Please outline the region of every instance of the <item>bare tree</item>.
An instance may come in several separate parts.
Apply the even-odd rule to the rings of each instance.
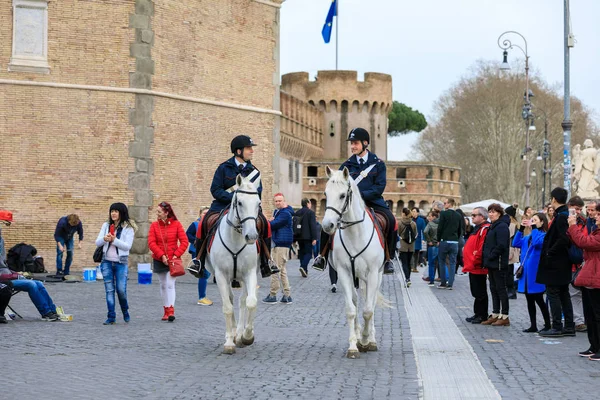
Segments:
[[[468,76],[463,78],[439,98],[435,104],[433,117],[414,148],[424,161],[456,165],[461,168],[463,202],[477,201],[486,198],[494,198],[508,203],[519,202],[524,196],[525,164],[522,157],[524,152],[526,123],[521,116],[525,86],[524,74],[500,73],[495,63],[479,62]],[[563,147],[561,123],[562,119],[562,99],[555,90],[537,76],[530,76],[530,87],[535,95],[532,100],[537,130],[530,135],[530,146],[532,150],[528,156],[534,158],[531,166],[542,172],[541,161],[535,161],[535,157],[542,148],[544,136],[544,110],[548,118],[548,136],[552,149],[553,185],[562,185],[562,151]],[[581,143],[585,137],[597,137],[598,130],[589,113],[578,99],[572,97],[573,143]],[[535,202],[535,182],[532,182],[531,203]]]

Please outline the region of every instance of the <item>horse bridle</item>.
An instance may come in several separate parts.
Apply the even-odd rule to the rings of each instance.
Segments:
[[[232,201],[234,212],[235,210],[235,215],[240,224],[234,225],[227,217],[226,219],[227,223],[235,230],[239,233],[241,233],[243,223],[249,220],[254,220],[255,225],[257,221],[257,217],[249,216],[245,218],[241,219],[237,205],[237,201]],[[232,200],[237,200],[237,195],[238,193],[255,195],[259,195],[258,191],[246,191],[238,189],[234,192],[234,199]]]
[[[350,183],[348,183],[348,189],[346,193],[346,198],[343,206],[340,212],[335,208],[331,206],[327,206],[325,211],[330,210],[334,211],[335,213],[339,215],[340,219],[338,220],[337,227],[340,229],[344,229],[357,224],[361,223],[365,220],[366,214],[366,210],[363,210],[363,215],[362,219],[354,221],[345,221],[342,219],[344,214],[347,210],[350,204],[352,192],[352,188]]]

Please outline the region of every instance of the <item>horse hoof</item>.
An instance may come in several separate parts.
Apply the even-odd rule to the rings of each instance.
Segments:
[[[359,351],[357,350],[348,350],[346,356],[347,358],[351,359],[355,359],[360,358]]]
[[[242,336],[242,340],[241,340],[244,345],[249,346],[253,344],[254,342],[254,336],[253,336],[250,338],[246,338]]]
[[[374,342],[370,342],[367,347],[367,350],[370,351],[378,351],[378,347],[376,343]]]
[[[230,354],[235,354],[236,351],[235,346],[224,346],[223,354],[232,355]]]
[[[236,340],[235,343],[236,347],[241,348],[245,347],[245,345],[243,341],[244,340]]]
[[[363,345],[362,343],[358,342],[357,343],[357,347],[360,353],[361,352],[367,352],[369,349],[369,345]]]

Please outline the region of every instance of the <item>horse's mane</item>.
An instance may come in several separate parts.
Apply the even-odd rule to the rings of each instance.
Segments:
[[[361,208],[365,209],[365,204],[363,200],[358,187],[350,175],[347,181],[344,177],[343,172],[339,170],[333,172],[329,180],[329,183],[342,186],[345,191],[349,180],[353,194],[354,200],[357,201]]]

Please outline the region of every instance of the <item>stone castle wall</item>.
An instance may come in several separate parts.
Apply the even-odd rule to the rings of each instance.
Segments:
[[[85,237],[82,250],[75,250],[74,270],[90,265],[95,239],[112,202],[125,202],[141,229],[136,236],[130,264],[149,260],[146,241],[149,223],[156,218],[154,210],[159,201],[170,201],[185,228],[194,220],[200,207],[211,203],[210,185],[214,171],[219,163],[230,157],[229,142],[238,133],[250,134],[259,145],[254,162],[263,173],[264,196],[268,200],[277,181],[279,142],[279,6],[282,1],[225,0],[161,2],[146,0],[92,1],[64,0],[48,3],[48,54],[49,74],[8,71],[12,49],[12,0],[0,0],[0,103],[0,147],[2,166],[0,177],[0,207],[14,212],[14,225],[3,230],[8,248],[21,241],[33,244],[46,259],[46,267],[53,272],[55,249],[53,234],[58,217],[74,212],[80,215],[84,225]],[[272,202],[264,201],[267,212]]]

